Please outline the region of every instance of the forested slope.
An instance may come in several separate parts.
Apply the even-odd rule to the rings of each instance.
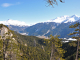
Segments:
[[[58,60],[58,58],[61,59],[59,58],[64,58],[61,60],[65,59],[66,60],[75,60],[76,47],[70,46],[69,43],[61,43],[61,40],[56,37],[55,39],[53,36],[49,39],[43,39],[33,36],[29,36],[21,35],[18,33],[11,30],[9,30],[9,32],[4,35],[4,38],[1,38],[0,36],[0,60],[50,60],[50,58],[55,58]],[[52,44],[55,44],[55,46],[53,47],[55,51],[55,55],[54,53],[52,53]],[[62,52],[65,50],[67,52]],[[53,56],[51,57],[51,53]],[[9,35],[12,34],[12,36]],[[6,36],[7,35],[9,36]],[[56,57],[57,55],[57,58]]]

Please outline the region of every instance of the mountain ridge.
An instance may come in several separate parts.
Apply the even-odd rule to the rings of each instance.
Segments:
[[[75,21],[80,19],[80,16],[74,15],[70,16],[64,15],[65,16],[58,17],[54,19],[48,20],[48,22],[50,22],[61,23],[74,22],[75,22]]]
[[[69,33],[72,33],[75,30],[71,28],[69,28],[69,26],[75,24],[75,23],[80,21],[80,17],[76,15],[73,15],[69,17],[66,16],[64,18],[66,18],[60,21],[60,23],[57,23],[53,21],[51,22],[50,20],[49,22],[38,23],[32,26],[30,26],[23,31],[29,35],[32,36],[33,35],[33,36],[50,36],[50,35],[53,35],[53,36],[60,35],[60,38],[68,38],[72,36],[68,36]],[[60,17],[58,17],[59,19]],[[66,17],[67,17],[67,20]],[[63,17],[61,19],[63,18]],[[56,19],[55,20],[56,21]],[[66,20],[65,19],[66,19]]]
[[[20,33],[25,33],[30,36],[46,36],[53,35],[53,36],[57,35],[61,35],[61,38],[65,38],[69,36],[66,35],[74,31],[74,29],[70,29],[69,26],[75,24],[75,23],[80,21],[80,17],[76,15],[71,15],[73,16],[61,16],[61,18],[59,16],[58,18],[54,19],[54,21],[44,22],[38,23],[31,26],[26,27],[28,26],[19,26],[21,27],[12,25],[7,25],[10,29],[16,31]],[[62,20],[58,21],[61,23],[56,23],[55,21],[57,20],[55,19],[59,20],[57,19],[64,19]]]
[[[8,19],[9,20],[1,21],[0,20],[0,24],[8,25],[12,25],[22,27],[28,26],[28,24],[24,23],[26,22],[16,20]]]
[[[41,23],[49,23],[50,22],[61,23],[74,22],[80,19],[80,16],[79,16],[75,14],[75,15],[70,16],[66,15],[55,18],[44,22],[38,22]],[[2,21],[0,21],[0,25],[2,22],[2,24],[7,25],[12,25],[21,27],[28,26],[29,26],[29,25],[22,21],[9,19],[8,20]],[[30,25],[32,26],[36,24],[39,24],[37,23]]]

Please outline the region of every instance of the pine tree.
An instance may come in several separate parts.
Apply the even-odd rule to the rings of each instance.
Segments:
[[[50,38],[50,39],[45,40],[47,44],[48,42],[49,47],[50,45],[51,51],[50,60],[65,60],[61,57],[63,57],[63,53],[65,53],[64,49],[61,48],[62,44],[60,39],[58,39],[58,36],[55,37],[51,35]]]
[[[0,37],[0,60],[3,60],[3,41]]]
[[[69,26],[69,28],[75,28],[75,32],[68,34],[71,35],[77,35],[75,36],[71,37],[76,39],[78,44],[76,45],[75,41],[71,41],[73,42],[69,44],[72,46],[77,46],[76,59],[74,60],[78,60],[79,56],[78,54],[80,54],[79,51],[80,53],[79,49],[80,51],[80,25],[78,21],[76,24]],[[78,27],[79,27],[79,28],[78,29]]]

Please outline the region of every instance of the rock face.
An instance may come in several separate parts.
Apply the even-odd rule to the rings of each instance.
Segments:
[[[2,36],[7,33],[8,33],[8,28],[7,28],[3,26],[3,27],[0,28],[0,35]]]

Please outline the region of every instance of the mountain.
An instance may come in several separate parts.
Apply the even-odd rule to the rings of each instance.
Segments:
[[[29,26],[24,22],[16,20],[9,19],[5,21],[0,21],[0,24],[3,24],[7,26],[7,28],[8,26],[10,30],[18,31],[16,32],[22,31]]]
[[[52,22],[59,23],[63,23],[74,22],[80,19],[80,16],[74,15],[70,16],[64,15],[65,16],[58,17],[54,19],[50,20],[48,20],[48,22]]]
[[[5,21],[0,21],[0,24],[8,25],[12,25],[21,27],[24,26],[28,26],[25,22],[16,20],[9,19]]]
[[[11,30],[19,32],[18,33],[22,31],[24,31],[24,29],[25,29],[29,26],[21,26],[9,25],[5,25]]]
[[[22,34],[25,34],[31,36],[39,36],[37,37],[42,36],[46,36],[47,37],[51,35],[56,36],[56,35],[60,35],[60,38],[67,38],[72,36],[68,36],[68,34],[73,32],[75,30],[70,28],[69,27],[69,26],[75,24],[76,22],[80,21],[79,18],[80,20],[80,17],[76,15],[69,16],[65,15],[64,16],[58,17],[54,19],[49,20],[46,22],[40,23],[34,24],[36,25],[29,26],[24,22],[19,21],[15,20],[8,19],[7,21],[0,21],[0,23],[2,23],[9,27],[9,29],[16,31]]]
[[[0,24],[0,32],[1,30],[0,35],[0,60],[50,60],[51,48],[52,50],[51,44],[50,46],[51,42],[49,43],[48,44],[46,38],[45,40],[37,37],[35,36],[28,36],[22,35],[9,29],[8,27],[2,24]],[[74,60],[76,53],[75,55],[76,51],[76,47],[70,46],[69,47],[69,43],[62,43],[62,45],[59,49],[59,47],[58,47],[54,50],[56,50],[59,55],[60,53],[60,58],[61,57],[66,60]],[[64,50],[65,50],[67,52],[63,53],[65,54],[61,53],[60,50],[62,51],[62,53]],[[62,41],[60,40],[59,40],[59,43]],[[63,57],[61,55],[63,54],[63,56]],[[60,46],[61,44],[59,44]],[[62,50],[60,49],[63,49],[63,50]],[[57,51],[58,49],[59,51]]]
[[[39,59],[41,60],[46,59],[44,60],[49,60],[49,55],[45,52],[44,51],[42,48],[45,48],[46,44],[44,43],[44,39],[41,39],[34,36],[26,36],[18,34],[18,33],[11,30],[6,26],[2,24],[0,24],[0,32],[1,30],[0,35],[0,60],[7,60],[5,59],[10,60],[28,60],[26,59],[31,60],[34,58],[36,59],[34,60],[39,60]],[[46,48],[45,50],[47,50]]]
[[[64,16],[60,17],[50,20],[47,21],[49,22],[39,23],[38,23],[32,26],[30,26],[23,31],[24,33],[25,31],[28,35],[32,36],[30,35],[37,36],[47,36],[54,35],[52,36],[60,35],[60,38],[65,38],[72,37],[67,35],[75,30],[70,28],[69,27],[69,26],[75,24],[75,23],[80,21],[80,19],[79,21],[80,17],[76,15],[71,15],[73,16]]]
[[[59,24],[52,22],[49,22],[45,23],[39,23],[29,27],[24,30],[24,32],[25,32],[29,35],[37,36],[42,35],[44,35],[50,32],[50,30],[52,30],[56,28],[56,26],[60,25]]]

